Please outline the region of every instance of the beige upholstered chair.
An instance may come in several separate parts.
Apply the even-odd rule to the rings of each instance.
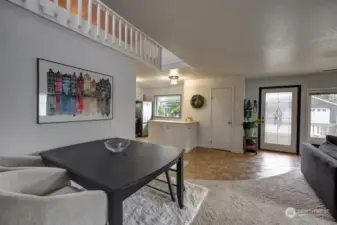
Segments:
[[[4,173],[0,173],[0,224],[3,225],[91,225],[105,225],[107,220],[107,199],[106,194],[102,191],[84,191],[76,193],[62,194],[55,194],[60,189],[68,185],[70,181],[65,170],[56,168],[32,168],[30,169],[10,171]]]
[[[0,172],[4,172],[9,171],[22,169],[34,167],[43,167],[44,165],[40,156],[36,156],[26,155],[24,156],[0,156]]]

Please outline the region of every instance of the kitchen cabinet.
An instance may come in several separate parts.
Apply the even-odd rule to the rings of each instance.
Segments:
[[[197,147],[197,143],[198,137],[197,139],[198,132],[199,122],[195,121],[189,122],[183,121],[161,120],[150,120],[149,123],[149,134],[148,138],[150,142],[158,144],[172,146],[185,149],[186,152],[196,147]]]

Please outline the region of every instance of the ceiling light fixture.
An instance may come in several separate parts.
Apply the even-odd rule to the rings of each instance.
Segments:
[[[179,76],[169,76],[171,86],[172,85],[177,85],[178,83]]]
[[[173,85],[177,85],[178,83],[179,75],[178,77],[179,70],[177,69],[171,69],[169,74],[170,84]]]
[[[170,76],[178,76],[179,70],[177,69],[171,69],[169,75]]]

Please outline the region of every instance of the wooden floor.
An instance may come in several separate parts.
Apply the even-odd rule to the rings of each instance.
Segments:
[[[257,155],[253,155],[249,153],[243,155],[224,151],[201,148],[196,148],[185,154],[185,160],[189,161],[185,171],[185,179],[221,180],[238,180],[253,179],[278,175],[289,171],[300,166],[300,157],[293,154],[279,153],[259,150]]]

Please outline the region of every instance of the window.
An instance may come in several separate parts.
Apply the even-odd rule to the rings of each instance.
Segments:
[[[181,95],[168,95],[164,96],[155,96],[154,100],[155,100],[154,112],[154,116],[156,117],[171,118],[177,118],[177,119],[181,118]]]
[[[310,114],[308,115],[309,119],[309,139],[325,139],[327,134],[337,135],[337,91],[325,90],[317,91],[309,92],[309,99],[308,103],[309,107],[308,109]]]

